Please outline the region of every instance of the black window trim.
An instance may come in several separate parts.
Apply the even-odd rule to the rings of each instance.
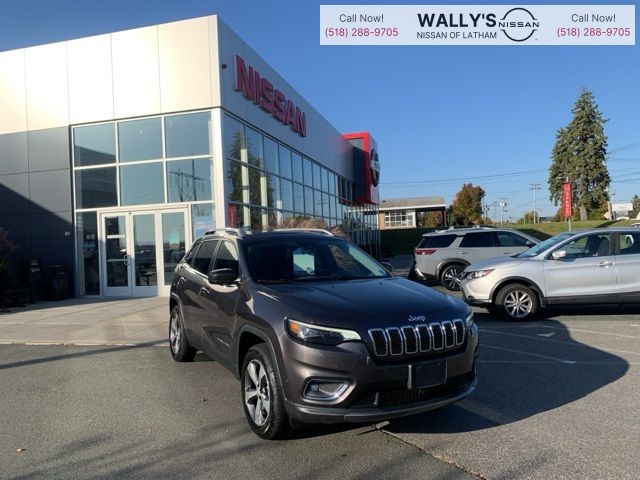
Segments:
[[[469,232],[464,235],[460,243],[459,248],[492,248],[499,247],[499,240],[496,231],[481,231],[479,232]],[[488,235],[491,239],[492,245],[486,246],[467,246],[463,245],[466,238],[471,235]]]
[[[207,271],[207,275],[198,270],[190,263],[187,264],[190,269],[195,273],[205,278],[208,278],[208,274],[211,270],[212,265],[213,261],[216,257],[219,246],[222,239],[218,238],[212,238],[208,239],[204,239],[201,241],[197,251],[193,253],[195,258],[200,249],[205,243],[210,242],[217,242],[217,245],[214,246],[213,252],[208,264]]]

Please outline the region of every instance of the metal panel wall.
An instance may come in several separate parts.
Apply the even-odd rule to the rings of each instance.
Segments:
[[[0,175],[6,174],[23,173],[28,171],[27,146],[27,132],[17,132],[15,133],[9,133],[0,135]]]
[[[158,26],[120,32],[112,34],[113,76],[114,98],[114,113],[116,118],[122,118],[159,113],[161,105],[160,96],[159,66],[158,53]]]
[[[27,129],[33,130],[64,126],[69,124],[67,61],[66,43],[56,43],[25,49],[26,90],[27,94]]]
[[[0,134],[10,133],[23,131],[27,129],[26,96],[25,83],[24,54],[24,50],[14,50],[16,51],[0,52]]]
[[[70,122],[73,124],[112,119],[114,115],[113,96],[113,82],[111,52],[111,35],[101,35],[67,42],[68,54],[69,102]]]
[[[165,24],[158,26],[161,109],[163,113],[207,107],[211,105],[211,90],[210,75],[208,19],[204,17],[190,20]]]

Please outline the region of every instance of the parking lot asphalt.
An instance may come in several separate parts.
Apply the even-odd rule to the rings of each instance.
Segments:
[[[0,345],[0,470],[2,478],[147,478],[151,477],[242,478],[464,478],[470,475],[496,479],[607,478],[638,478],[640,456],[640,307],[590,307],[544,310],[541,317],[531,322],[511,323],[490,317],[485,311],[476,310],[480,334],[479,386],[476,392],[464,401],[429,413],[378,424],[353,427],[309,427],[296,431],[292,440],[262,442],[250,432],[243,415],[237,381],[218,364],[201,355],[194,364],[174,364],[166,348],[144,345],[107,347]]]
[[[399,439],[375,429],[372,425],[322,427],[297,430],[287,441],[263,441],[253,434],[246,422],[241,404],[239,383],[219,364],[200,354],[194,363],[179,364],[172,361],[167,347],[145,346],[0,345],[0,475],[1,479],[140,479],[144,478],[261,479],[375,479],[463,479],[471,477],[462,469],[442,461]]]

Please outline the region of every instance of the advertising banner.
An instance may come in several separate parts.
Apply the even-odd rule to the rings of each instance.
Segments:
[[[325,45],[547,45],[635,45],[635,5],[400,5],[320,5],[320,44]]]
[[[563,183],[562,198],[562,208],[565,219],[572,217],[572,195],[571,184],[572,183],[568,182]]]

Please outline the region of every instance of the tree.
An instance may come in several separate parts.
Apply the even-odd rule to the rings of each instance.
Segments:
[[[633,208],[632,212],[630,212],[631,217],[629,217],[634,219],[637,218],[640,213],[640,196],[637,195],[639,194],[635,194],[632,198],[632,202]]]
[[[474,186],[471,183],[463,185],[461,189],[456,195],[451,205],[450,210],[452,217],[453,223],[461,225],[466,225],[476,223],[481,223],[483,214],[482,205],[482,200],[485,195],[485,191],[479,186]]]
[[[422,212],[417,214],[417,221],[418,227],[436,227],[444,225],[443,211],[431,211],[429,212]]]
[[[518,223],[523,223],[525,224],[530,223],[534,223],[535,215],[534,211],[530,211],[525,213],[521,219],[519,219]]]
[[[610,183],[610,178],[606,164],[607,137],[604,132],[604,123],[608,120],[603,118],[592,93],[584,88],[572,108],[573,118],[565,128],[559,128],[556,135],[556,142],[552,151],[552,161],[549,171],[549,188],[551,201],[556,205],[560,202],[562,195],[562,184],[568,179],[572,185],[572,205],[579,209],[581,220],[587,220],[590,213],[600,212],[609,199],[608,191]]]

